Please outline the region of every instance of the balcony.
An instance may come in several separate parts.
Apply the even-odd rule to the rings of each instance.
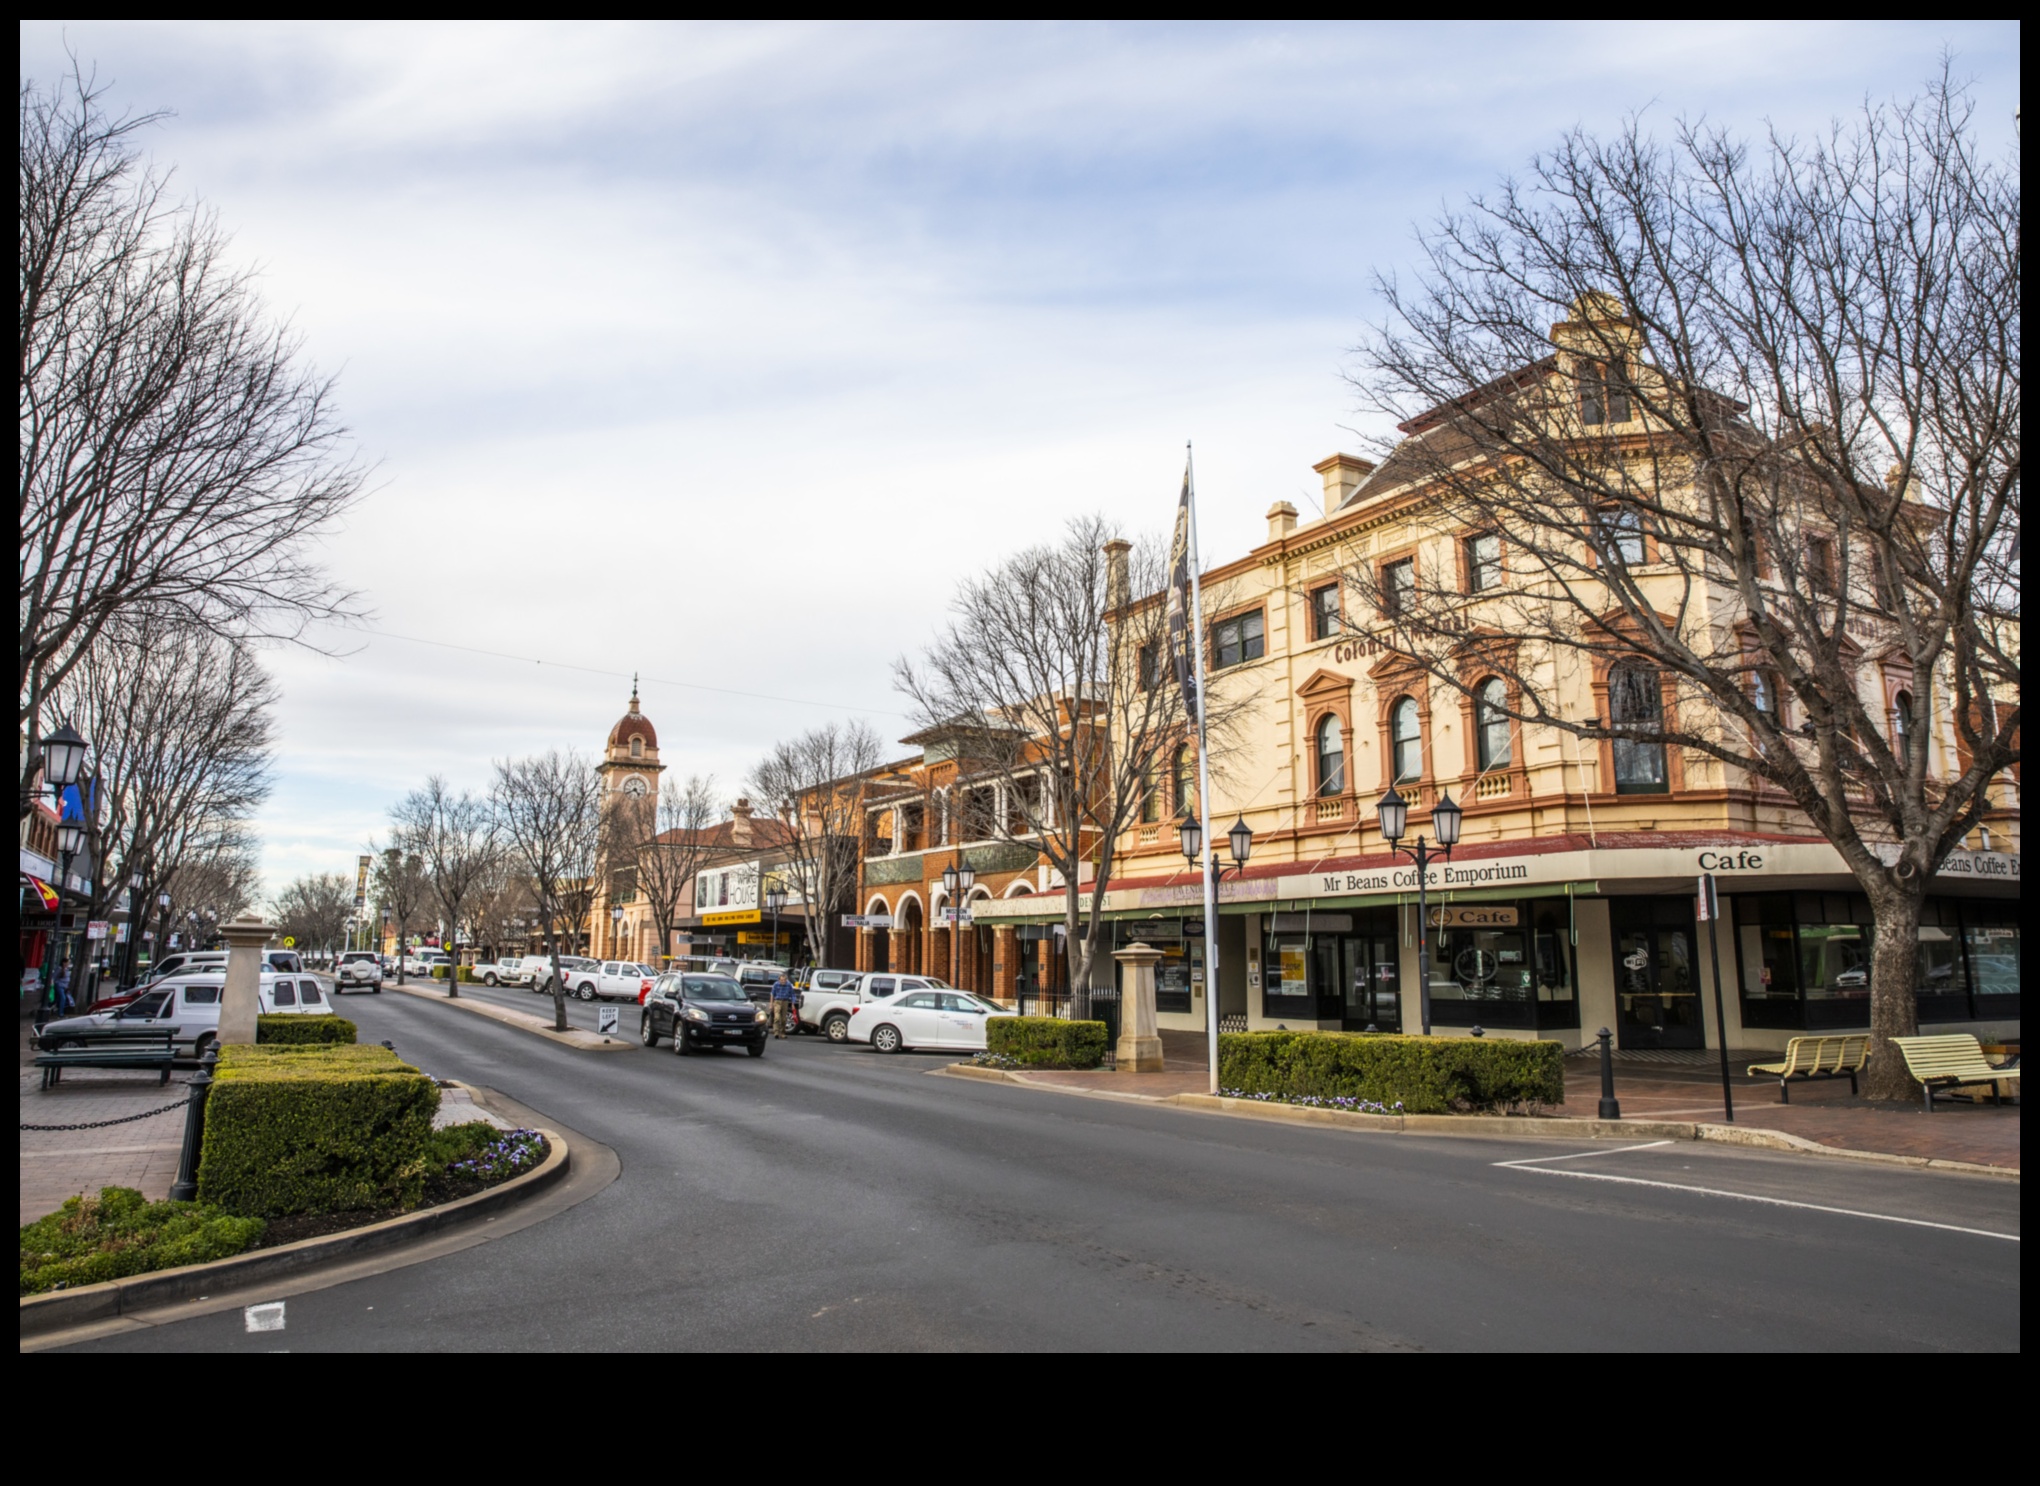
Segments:
[[[1514,792],[1513,775],[1506,772],[1495,772],[1478,777],[1473,794],[1476,801],[1486,801],[1510,797]]]
[[[1320,798],[1314,802],[1314,821],[1320,825],[1334,824],[1344,821],[1347,817],[1348,800],[1342,796],[1338,797]]]

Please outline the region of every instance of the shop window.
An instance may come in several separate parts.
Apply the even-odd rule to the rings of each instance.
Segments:
[[[1569,923],[1563,914],[1547,908],[1533,915],[1527,903],[1470,907],[1433,907],[1431,995],[1434,1020],[1442,1025],[1516,1027],[1578,1025],[1567,940]]]
[[[1465,549],[1468,592],[1477,593],[1487,592],[1500,587],[1502,583],[1502,553],[1500,536],[1494,533],[1481,533],[1465,540]]]
[[[1507,694],[1505,681],[1498,677],[1491,677],[1476,688],[1475,703],[1478,762],[1481,772],[1507,768],[1512,762],[1511,722],[1506,710]]]
[[[1662,696],[1658,673],[1650,667],[1623,664],[1610,670],[1608,681],[1611,725],[1617,735],[1612,744],[1616,793],[1665,793],[1668,789],[1666,749],[1662,742],[1646,736],[1622,737],[1625,731],[1648,735],[1662,728]]]
[[[1317,794],[1322,797],[1342,794],[1345,789],[1345,763],[1339,718],[1335,715],[1326,715],[1317,726],[1315,740]]]
[[[1383,613],[1392,617],[1405,613],[1416,596],[1415,559],[1404,559],[1385,565],[1382,571],[1381,591]]]
[[[1395,703],[1391,712],[1391,741],[1393,760],[1393,782],[1402,783],[1420,779],[1423,773],[1421,721],[1417,701],[1405,696]]]
[[[2017,1015],[2020,990],[2020,931],[2010,913],[1996,912],[2000,905],[1964,905],[1966,958],[1973,994],[1979,1003],[1975,1011],[1979,1017]],[[1996,922],[1979,922],[1988,917]]]
[[[1220,622],[1212,627],[1214,668],[1223,668],[1263,657],[1265,646],[1264,616],[1259,610]]]
[[[1312,638],[1316,640],[1328,639],[1341,633],[1339,585],[1335,583],[1319,587],[1311,592],[1309,598],[1311,612]]]

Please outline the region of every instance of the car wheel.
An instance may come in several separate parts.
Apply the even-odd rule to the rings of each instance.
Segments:
[[[871,1040],[872,1047],[878,1052],[891,1054],[900,1052],[904,1046],[902,1036],[896,1028],[888,1023],[874,1029]]]
[[[766,1049],[763,1040],[745,1045],[747,1052],[751,1058],[761,1058],[765,1055]]]
[[[592,983],[584,983],[578,990],[578,998],[584,1002],[594,1002],[597,998],[596,992]]]
[[[492,989],[498,985],[498,979],[492,972],[483,976],[483,983]]]
[[[215,1040],[214,1034],[203,1034],[195,1039],[193,1049],[193,1057],[202,1060],[208,1048]]]
[[[825,1021],[823,1030],[827,1040],[833,1043],[843,1043],[849,1040],[849,1019],[845,1016],[831,1016]]]
[[[648,1048],[656,1047],[658,1043],[658,1037],[653,1020],[649,1013],[641,1014],[640,1037],[642,1045]]]
[[[692,1050],[689,1045],[688,1039],[683,1028],[676,1024],[672,1036],[674,1051],[677,1056],[688,1056]]]

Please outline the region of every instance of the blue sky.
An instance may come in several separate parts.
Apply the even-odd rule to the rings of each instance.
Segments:
[[[21,28],[23,77],[54,78],[69,48],[113,85],[116,106],[174,111],[147,141],[182,189],[212,204],[319,366],[339,371],[341,407],[378,479],[327,555],[374,612],[370,632],[329,637],[346,655],[272,654],[284,692],[277,790],[260,823],[271,884],[307,870],[345,870],[391,800],[432,772],[481,788],[493,759],[551,746],[598,748],[639,670],[668,764],[735,784],[773,739],[832,716],[864,715],[891,738],[908,731],[888,670],[938,623],[954,579],[1092,509],[1140,529],[1167,522],[1187,438],[1196,440],[1205,554],[1223,560],[1258,540],[1271,501],[1315,509],[1314,460],[1356,442],[1341,367],[1374,310],[1369,276],[1409,268],[1413,223],[1491,184],[1574,124],[1609,131],[1630,111],[1805,133],[1875,96],[1912,92],[1952,50],[1994,144],[2011,139],[2020,28],[2007,22],[1618,24],[329,26],[45,22]],[[797,699],[746,699],[675,682]]]

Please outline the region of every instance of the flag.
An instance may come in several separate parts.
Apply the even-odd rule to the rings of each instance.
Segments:
[[[61,902],[60,895],[49,883],[30,875],[28,880],[40,898],[44,912],[57,912]]]
[[[1191,555],[1190,546],[1192,485],[1187,463],[1171,545],[1167,617],[1168,639],[1176,682],[1183,697],[1188,718],[1194,722],[1198,716],[1195,655],[1191,647],[1198,642],[1192,631]]]

